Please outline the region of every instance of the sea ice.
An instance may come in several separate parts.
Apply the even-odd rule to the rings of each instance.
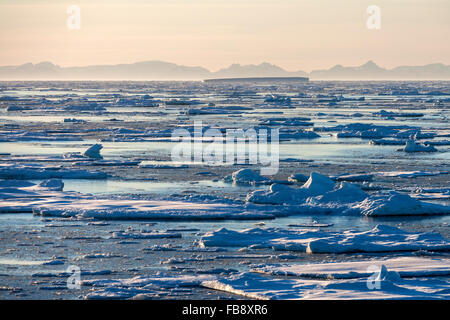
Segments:
[[[287,214],[332,214],[378,216],[401,215],[439,215],[450,214],[450,206],[425,202],[410,197],[410,196],[392,191],[386,194],[368,194],[363,191],[359,185],[343,182],[336,186],[334,181],[326,176],[313,172],[307,182],[302,187],[297,188],[275,183],[270,186],[269,190],[259,190],[253,191],[247,195],[247,202],[256,204],[277,205],[284,205],[280,210]],[[339,180],[340,178],[352,180],[369,179],[372,175],[358,175],[354,176],[336,176],[334,180]]]
[[[342,299],[449,299],[450,282],[445,280],[431,279],[401,279],[395,271],[390,271],[384,267],[373,280],[367,279],[323,280],[287,278],[271,278],[263,275],[244,273],[214,280],[205,281],[200,284],[204,287],[227,292],[253,299],[264,300],[274,299],[279,300],[308,299],[329,299],[333,300]]]
[[[239,170],[234,172],[230,175],[224,178],[225,183],[226,182],[232,182],[233,184],[240,185],[247,185],[266,184],[271,182],[268,178],[262,176],[254,171],[250,169],[241,169]]]
[[[94,171],[71,169],[67,169],[60,167],[37,166],[14,164],[0,164],[0,179],[30,180],[53,179],[105,179],[108,175],[102,172]]]
[[[419,277],[442,276],[450,275],[450,259],[444,259],[413,257],[401,257],[382,259],[375,259],[359,261],[332,262],[330,263],[292,264],[284,264],[268,265],[255,268],[251,271],[255,272],[281,276],[289,276],[324,279],[341,279],[366,278],[374,274],[370,270],[375,266],[386,266],[388,270],[397,272],[402,278],[409,277]]]
[[[202,236],[199,245],[204,246],[270,248],[277,250],[298,251],[312,253],[337,253],[360,252],[384,252],[407,251],[428,250],[433,251],[450,250],[450,242],[438,234],[434,233],[410,233],[397,228],[384,225],[379,225],[374,228],[364,232],[349,230],[342,232],[327,232],[319,230],[299,230],[275,228],[269,228],[265,229],[257,228],[235,231],[224,228],[208,233]]]
[[[335,183],[328,177],[315,172],[312,172],[309,178],[301,188],[292,188],[288,186],[280,184],[272,184],[268,191],[257,190],[247,195],[247,201],[260,204],[272,204],[295,203],[303,202],[307,198],[309,197],[323,194],[334,189]]]
[[[100,144],[95,144],[90,147],[84,152],[84,156],[94,159],[103,159],[103,158],[100,153],[100,150],[104,147]]]
[[[417,143],[413,140],[408,140],[404,148],[398,149],[398,151],[402,151],[410,153],[415,152],[436,152],[438,151],[434,146],[430,145],[425,145],[418,143]]]
[[[450,214],[450,206],[436,204],[425,202],[412,198],[408,195],[401,194],[391,191],[388,195],[372,196],[367,198],[360,203],[352,207],[349,211],[355,210],[366,216],[379,216],[402,215],[436,215]]]
[[[49,216],[91,218],[107,220],[131,220],[142,219],[149,220],[153,219],[188,220],[203,220],[208,219],[212,220],[223,219],[255,219],[274,218],[271,214],[255,211],[243,211],[241,206],[227,204],[197,203],[182,201],[133,200],[121,199],[99,199],[91,197],[81,197],[71,202],[64,198],[37,204],[33,206],[33,212],[38,215]]]

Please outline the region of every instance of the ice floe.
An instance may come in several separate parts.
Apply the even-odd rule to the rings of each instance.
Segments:
[[[64,198],[33,205],[33,212],[38,215],[45,216],[91,218],[107,220],[136,220],[140,219],[149,220],[155,219],[184,220],[192,220],[241,219],[255,219],[274,218],[271,214],[255,211],[244,211],[241,206],[226,204],[198,203],[183,201],[132,200],[122,199],[99,199],[91,197],[80,198],[75,201],[68,201]]]
[[[376,172],[375,175],[385,177],[393,177],[408,178],[412,178],[426,176],[430,176],[443,175],[450,174],[450,172],[448,171],[392,171],[390,172]]]
[[[363,191],[360,186],[346,182],[342,182],[336,186],[334,181],[329,177],[320,174],[312,171],[309,179],[302,187],[298,188],[276,183],[272,184],[268,190],[258,190],[250,192],[247,196],[246,200],[251,203],[257,204],[274,205],[283,205],[283,210],[292,214],[332,214],[378,216],[401,215],[442,215],[450,213],[450,206],[425,202],[412,198],[408,195],[392,191],[387,193],[373,194],[370,195]],[[373,175],[351,175],[349,176],[336,176],[335,180],[368,180]]]
[[[96,171],[80,170],[68,168],[68,169],[61,167],[53,167],[37,165],[31,166],[32,165],[12,164],[0,164],[0,179],[30,180],[53,179],[53,178],[62,179],[105,179],[108,175],[105,173]]]
[[[413,198],[408,195],[400,194],[395,192],[391,192],[388,195],[372,196],[365,199],[348,210],[356,210],[366,216],[379,216],[402,215],[419,215],[450,214],[450,207],[443,205],[424,202]]]
[[[234,172],[230,175],[224,178],[225,183],[226,182],[232,182],[233,184],[240,185],[247,185],[266,184],[271,182],[268,178],[262,176],[254,171],[250,169],[241,169],[239,170]]]
[[[246,247],[257,248],[270,248],[277,250],[298,251],[312,253],[338,253],[361,252],[385,252],[426,250],[435,251],[450,250],[450,242],[437,233],[415,233],[407,232],[397,228],[384,225],[379,225],[370,230],[361,232],[362,231],[349,230],[342,232],[327,232],[319,230],[299,230],[275,228],[269,228],[265,229],[257,228],[235,231],[224,228],[203,235],[200,242],[200,246]]]
[[[420,128],[400,125],[394,126],[380,125],[361,123],[349,123],[351,124],[340,125],[333,127],[315,127],[313,131],[332,132],[337,132],[333,135],[338,138],[351,138],[374,139],[388,138],[407,139],[413,138],[418,139],[434,138],[436,134],[432,132],[422,132]]]
[[[288,264],[268,265],[255,268],[251,271],[273,275],[326,279],[338,279],[367,278],[373,274],[371,270],[375,266],[380,267],[384,265],[388,270],[397,272],[402,278],[409,277],[450,276],[450,259],[427,258],[415,257],[396,257],[398,258],[376,259],[357,261],[336,262],[326,263],[296,264]]]
[[[403,151],[408,153],[417,152],[436,152],[438,151],[434,146],[430,145],[426,145],[419,143],[417,143],[413,140],[408,140],[404,148],[398,149],[398,151]]]
[[[448,299],[449,294],[450,282],[445,280],[431,279],[401,279],[396,272],[384,268],[372,279],[323,280],[288,278],[273,278],[262,275],[247,273],[243,273],[215,280],[202,282],[202,286],[213,289],[228,292],[248,298],[262,300],[323,299],[361,299],[365,300],[370,299]]]
[[[153,276],[140,276],[129,279],[102,279],[82,280],[82,286],[92,286],[95,290],[85,296],[85,299],[129,299],[141,294],[150,294],[155,295],[164,290],[168,290],[182,288],[199,287],[202,282],[215,279],[215,275],[182,275],[178,276],[162,275],[157,275]]]
[[[96,159],[103,159],[103,158],[100,153],[100,150],[104,147],[100,144],[94,144],[85,151],[83,155],[89,158]]]
[[[269,191],[263,191],[257,190],[247,195],[247,201],[250,202],[262,204],[279,204],[297,202],[301,202],[311,196],[321,195],[334,189],[335,183],[328,177],[315,172],[312,172],[309,178],[301,188],[292,188],[288,186],[280,184],[271,184]]]

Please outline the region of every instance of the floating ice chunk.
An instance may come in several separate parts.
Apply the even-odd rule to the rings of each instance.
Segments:
[[[405,147],[397,150],[398,151],[402,151],[410,153],[415,152],[436,152],[438,151],[434,146],[430,145],[424,145],[416,142],[412,140],[408,140],[406,143]]]
[[[314,221],[310,223],[300,223],[290,224],[286,225],[289,227],[298,228],[318,228],[329,227],[333,226],[333,223],[319,223],[316,221]]]
[[[293,264],[271,265],[256,268],[251,271],[260,273],[264,273],[273,275],[331,279],[367,278],[373,274],[369,268],[374,266],[378,267],[385,266],[388,270],[397,272],[402,277],[418,277],[441,276],[450,275],[450,259],[444,259],[413,257],[400,257],[380,260],[376,259],[361,261],[353,261],[326,263],[298,264]]]
[[[163,102],[167,105],[191,105],[200,104],[200,102],[199,101],[191,100],[173,99]]]
[[[309,200],[310,203],[333,203],[337,202],[342,204],[343,203],[352,203],[356,202],[361,201],[367,198],[368,196],[360,187],[354,184],[342,182],[338,189],[328,192],[322,195],[317,196]]]
[[[81,119],[71,118],[66,118],[62,121],[65,123],[85,123],[86,121]]]
[[[50,260],[42,263],[42,265],[63,265],[64,263],[64,261],[55,259],[54,260]]]
[[[102,279],[82,280],[82,286],[92,286],[95,290],[84,297],[87,299],[113,299],[111,298],[121,299],[132,298],[140,294],[156,294],[164,289],[179,288],[199,287],[203,281],[211,281],[217,277],[214,275],[191,275],[175,276],[156,275],[152,276],[140,276],[129,279]]]
[[[84,152],[84,156],[94,159],[103,159],[103,158],[100,154],[100,150],[104,147],[100,144],[95,144],[90,147]]]
[[[67,152],[69,153],[64,153],[63,156],[64,159],[72,159],[79,160],[83,160],[86,158],[79,152]]]
[[[370,181],[372,180],[374,175],[372,174],[344,174],[342,175],[335,176],[329,177],[332,179],[336,181],[344,181],[357,182]]]
[[[38,188],[49,190],[58,191],[62,191],[64,186],[64,184],[62,180],[58,179],[48,179],[50,180],[45,180],[38,184]]]
[[[170,244],[158,245],[154,245],[148,248],[144,248],[143,251],[147,252],[151,251],[149,252],[156,251],[154,252],[161,251],[176,251],[182,248],[179,246],[175,246],[169,243]]]
[[[100,166],[133,166],[137,165],[141,163],[141,161],[129,160],[97,160],[87,163],[82,163],[83,165]]]
[[[189,168],[189,165],[187,164],[174,164],[156,163],[144,161],[139,164],[139,167],[143,168],[158,169],[185,169]]]
[[[0,178],[3,179],[27,180],[48,179],[54,179],[52,178],[61,179],[104,179],[107,177],[107,173],[82,170],[65,169],[57,167],[32,166],[12,165],[0,165]]]
[[[321,136],[320,135],[312,131],[299,129],[299,130],[284,132],[280,132],[279,137],[279,138],[283,140],[292,139],[313,139],[318,138]]]
[[[295,183],[305,183],[309,178],[308,176],[301,174],[297,173],[299,174],[292,174],[292,175],[288,177],[288,181]]]
[[[312,195],[319,195],[329,191],[333,190],[335,186],[335,182],[333,181],[328,177],[324,175],[320,174],[316,172],[312,172],[308,180],[302,187],[302,188],[307,189],[311,196]]]
[[[311,118],[303,117],[294,117],[290,118],[282,117],[276,117],[272,118],[267,118],[261,121],[260,124],[264,126],[279,126],[283,128],[290,127],[309,126],[313,126],[314,124],[315,123],[311,122]]]
[[[207,233],[201,237],[199,244],[202,247],[246,247],[261,243],[263,247],[271,247],[266,243],[271,241],[274,237],[290,237],[299,235],[299,232],[296,232],[287,230],[271,228],[266,229],[258,228],[247,229],[240,231],[229,230],[225,228],[221,228],[215,231]]]
[[[64,271],[62,272],[44,272],[46,273],[40,272],[32,274],[32,277],[43,277],[47,278],[48,277],[55,277],[66,278],[71,276],[71,273],[69,273]],[[104,275],[108,275],[114,272],[110,271],[112,270],[104,269],[106,270],[91,271],[81,270],[80,272],[82,276],[89,276]]]
[[[73,112],[87,111],[100,112],[107,111],[107,109],[103,106],[97,104],[97,102],[91,102],[83,105],[77,104],[64,106],[64,109],[67,111],[75,111]]]
[[[180,238],[183,236],[179,233],[165,232],[158,232],[153,232],[115,232],[113,233],[112,238],[117,239],[152,239],[171,238]]]
[[[269,190],[257,190],[248,194],[246,200],[254,204],[285,205],[282,209],[286,214],[321,214],[368,215],[372,216],[385,215],[419,215],[450,214],[450,206],[435,204],[419,201],[408,196],[399,194],[393,191],[388,194],[368,195],[357,185],[345,182],[340,184],[339,188],[334,189],[334,183],[330,178],[313,172],[307,182],[300,188],[295,188],[280,184],[275,183],[270,186]],[[346,178],[359,180],[368,178],[372,175],[354,176],[345,177]]]
[[[97,259],[114,258],[120,257],[122,256],[110,253],[90,253],[92,254],[87,254],[82,256],[81,258],[84,259]]]
[[[423,133],[420,128],[407,126],[386,126],[362,123],[352,123],[344,125],[340,125],[333,127],[320,127],[314,128],[314,131],[336,131],[335,137],[340,138],[349,138],[358,137],[364,139],[378,139],[390,137],[391,138],[404,139],[408,139],[412,138],[417,139],[432,138],[436,136],[436,134],[432,132]]]
[[[413,113],[399,112],[395,112],[383,110],[382,110],[378,112],[374,112],[373,115],[379,117],[422,117],[425,115],[422,113]]]
[[[369,144],[374,145],[405,145],[406,141],[403,139],[374,139],[369,141]]]
[[[288,186],[280,184],[271,184],[269,191],[264,191],[258,190],[248,194],[247,197],[247,201],[260,204],[284,204],[289,203],[293,204],[302,202],[309,197],[320,195],[333,190],[335,186],[335,182],[328,177],[315,172],[312,172],[309,178],[301,188],[292,188]]]
[[[233,184],[240,185],[245,185],[266,184],[270,182],[269,178],[264,177],[250,169],[240,169],[240,170],[233,172],[231,175],[224,178],[224,181],[229,182],[233,182]]]
[[[271,248],[278,250],[298,251],[312,253],[336,253],[359,252],[384,252],[407,251],[429,250],[433,251],[450,249],[450,242],[437,233],[410,233],[397,228],[383,225],[379,225],[370,230],[362,232],[350,230],[342,232],[326,232],[318,230],[297,230],[274,228],[262,229],[258,228],[248,229],[240,231],[234,231],[223,228],[203,235],[200,241],[200,246],[246,247],[251,246],[255,248]]]
[[[357,208],[363,215],[370,216],[379,216],[402,215],[437,215],[450,214],[450,206],[447,206],[425,202],[412,198],[408,195],[400,194],[392,191],[389,195],[373,196],[367,198],[363,201],[353,207],[353,209]]]
[[[270,187],[268,191],[261,190],[257,190],[250,193],[246,196],[246,201],[258,204],[272,204],[276,205],[286,203],[291,203],[298,200],[297,198],[298,190],[282,184],[273,183]],[[306,197],[303,195],[298,195],[302,197],[300,200]]]
[[[379,225],[371,230],[363,232],[346,232],[333,236],[334,239],[324,237],[311,240],[307,246],[306,252],[313,253],[334,253],[357,252],[382,252],[411,251],[426,250],[435,251],[448,250],[450,247],[450,242],[437,233],[412,233],[401,230],[397,228],[384,225]],[[285,249],[295,248],[296,244],[286,244],[282,243],[275,245]]]
[[[396,138],[405,139],[418,139],[433,138],[437,135],[433,132],[422,132],[421,129],[413,128],[414,129],[400,130],[395,136]]]
[[[8,112],[19,111],[29,110],[30,108],[28,107],[16,105],[11,105],[6,108],[7,113]]]
[[[149,220],[167,219],[174,220],[188,220],[247,219],[269,219],[274,217],[273,215],[258,211],[243,211],[242,206],[225,204],[197,203],[182,201],[133,200],[125,199],[101,199],[85,197],[78,197],[80,198],[68,199],[64,198],[33,205],[33,212],[38,215],[49,216],[91,218],[107,220],[136,220],[140,219]]]
[[[379,172],[375,173],[377,176],[388,177],[413,178],[423,176],[433,176],[438,175],[449,174],[450,172],[448,171],[437,171],[433,172],[417,171],[393,171],[391,172]]]
[[[286,97],[275,94],[271,94],[273,95],[268,95],[266,96],[264,101],[266,102],[280,104],[287,104],[287,105],[291,104],[291,99],[290,97]]]

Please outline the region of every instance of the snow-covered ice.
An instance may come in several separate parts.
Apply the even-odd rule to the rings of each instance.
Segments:
[[[0,291],[0,298],[129,299],[208,299],[245,297],[273,299],[448,299],[448,259],[450,230],[449,175],[450,171],[449,84],[442,81],[416,82],[360,82],[248,83],[242,84],[183,81],[177,82],[61,82],[3,82],[0,93],[0,278],[5,284]],[[260,130],[279,130],[279,169],[273,176],[260,175],[261,166],[248,162],[220,165],[197,161],[171,161],[172,134],[177,128],[195,134],[195,122],[202,122],[203,134],[210,128],[225,134],[227,129]],[[67,266],[79,265],[83,284],[79,290],[67,290]],[[380,290],[368,289],[369,266],[381,267]],[[204,146],[213,140],[203,137]]]
[[[325,299],[337,300],[344,299],[357,299],[361,300],[376,299],[448,299],[448,290],[450,285],[449,281],[429,279],[401,279],[398,274],[383,268],[378,281],[380,289],[372,289],[367,280],[363,279],[338,280],[334,281],[324,280],[281,278],[269,278],[265,276],[249,273],[244,273],[224,279],[203,282],[202,286],[213,289],[233,293],[251,299],[269,300],[273,299],[280,300],[304,299],[308,300]]]
[[[384,225],[379,225],[372,229],[367,231],[348,230],[341,232],[329,232],[318,230],[300,230],[273,228],[263,229],[259,228],[247,229],[239,231],[235,231],[224,228],[202,235],[200,245],[205,246],[243,247],[260,248],[272,248],[273,250],[296,251],[311,253],[341,253],[364,252],[387,252],[428,250],[435,251],[450,250],[450,241],[435,233],[410,233],[397,228]]]
[[[388,270],[397,272],[402,278],[411,277],[446,276],[450,274],[450,259],[412,257],[408,257],[381,259],[377,258],[369,260],[326,263],[290,264],[269,265],[255,268],[252,271],[265,274],[284,276],[292,276],[305,278],[328,279],[338,279],[369,278],[373,273],[374,267],[380,267],[385,266]]]

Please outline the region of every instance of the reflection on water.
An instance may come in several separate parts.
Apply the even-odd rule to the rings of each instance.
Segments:
[[[231,193],[238,193],[247,192],[254,189],[259,189],[268,188],[268,186],[235,186],[232,184],[221,181],[216,181],[206,180],[195,182],[171,182],[149,181],[143,181],[135,180],[131,181],[121,180],[92,180],[68,179],[64,181],[64,190],[95,194],[115,194],[122,193],[145,194],[168,194],[179,193],[185,191],[203,193],[207,190],[218,190]]]

